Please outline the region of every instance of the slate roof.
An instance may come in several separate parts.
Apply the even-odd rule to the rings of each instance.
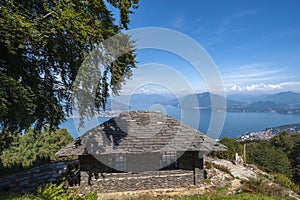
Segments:
[[[204,134],[186,125],[175,119],[160,112],[154,111],[132,111],[128,112],[122,113],[117,117],[111,119],[103,123],[97,127],[87,132],[71,143],[57,152],[56,155],[63,156],[93,154],[93,155],[119,153],[143,153],[152,152],[175,151],[200,151],[204,152],[226,150],[225,146],[208,137]]]

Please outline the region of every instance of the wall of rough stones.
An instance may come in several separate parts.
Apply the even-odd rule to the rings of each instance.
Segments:
[[[133,174],[129,173],[113,173],[93,174],[91,175],[87,172],[81,171],[81,182],[80,187],[83,192],[90,191],[108,192],[123,191],[129,191],[150,189],[167,188],[174,188],[183,187],[188,188],[195,187],[193,183],[194,176],[193,175],[193,171],[181,170],[167,170],[165,171],[151,171]]]
[[[199,157],[199,152],[185,152],[177,161],[178,166],[176,170],[145,171],[140,173],[122,173],[106,166],[90,155],[79,157],[80,163],[80,187],[82,192],[91,191],[107,192],[118,191],[126,191],[161,188],[196,187],[200,186],[204,182],[203,165],[203,158]],[[72,161],[68,162],[61,162],[51,163],[35,166],[25,171],[16,173],[5,177],[0,177],[0,192],[32,192],[39,186],[51,182],[56,182],[66,170],[68,165],[71,164],[78,163],[78,161]]]
[[[88,155],[79,157],[81,170],[80,173],[80,187],[82,192],[91,191],[107,192],[140,190],[162,188],[176,188],[183,187],[188,188],[200,186],[204,181],[203,158],[199,158],[199,152],[185,152],[177,161],[178,168],[174,170],[147,171],[138,173],[126,173],[118,172],[104,165],[92,156]]]
[[[77,161],[69,161],[67,162],[57,162],[44,164],[36,166],[34,166],[25,171],[19,172],[12,175],[7,176],[3,177],[0,177],[0,192],[22,192],[20,193],[30,192],[34,191],[38,186],[44,184],[52,182],[56,182],[66,170],[68,165],[74,163],[79,162]]]

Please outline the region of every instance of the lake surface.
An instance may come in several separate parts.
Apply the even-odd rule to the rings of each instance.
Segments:
[[[300,115],[295,115],[272,113],[238,113],[228,112],[226,113],[215,113],[217,117],[219,117],[224,114],[226,115],[224,125],[222,130],[220,134],[216,134],[216,136],[209,136],[216,138],[221,138],[225,136],[236,137],[244,133],[256,131],[263,130],[270,127],[274,127],[289,124],[300,123]],[[183,122],[183,123],[193,127],[207,134],[211,120],[212,113],[208,111],[200,110],[179,110],[181,109],[176,107],[170,106],[162,107],[158,107],[144,108],[143,110],[159,110]],[[98,117],[98,122],[88,123],[87,122],[86,127],[82,128],[78,131],[75,125],[78,121],[70,118],[60,125],[61,128],[67,128],[71,135],[75,138],[98,125],[111,118],[102,118]],[[132,110],[141,110],[137,108],[132,108]]]

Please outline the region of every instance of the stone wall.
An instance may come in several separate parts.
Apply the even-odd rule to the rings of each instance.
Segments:
[[[82,156],[79,157],[80,163],[80,187],[83,192],[90,191],[108,192],[117,191],[126,191],[161,188],[196,187],[200,186],[204,182],[203,167],[203,158],[199,156],[199,152],[184,152],[177,161],[177,170],[168,170],[166,169],[158,171],[146,171],[139,173],[129,173],[117,172],[116,170],[106,166],[90,155]],[[76,163],[79,161],[72,161],[70,162],[61,162],[51,163],[35,166],[25,171],[16,173],[5,177],[0,177],[0,192],[32,192],[39,186],[51,182],[56,182],[66,170],[68,165]],[[109,159],[105,157],[101,159]]]
[[[66,170],[68,165],[71,164],[78,162],[79,161],[71,161],[67,162],[59,162],[43,164],[41,165],[32,167],[24,171],[16,173],[15,174],[4,177],[0,177],[0,192],[22,192],[20,193],[30,192],[34,191],[39,185],[42,185],[51,182],[56,182]]]
[[[80,164],[80,187],[83,192],[90,191],[108,192],[119,191],[126,191],[139,190],[163,188],[175,188],[184,187],[188,188],[193,187],[198,187],[204,182],[203,159],[203,155],[198,152],[184,152],[177,161],[177,170],[168,170],[166,169],[158,171],[146,171],[138,173],[133,173],[131,172],[127,173],[119,172],[102,164],[99,160],[103,160],[107,159],[104,157],[96,159],[92,155],[79,156]]]
[[[176,188],[183,187],[188,188],[195,187],[193,183],[194,175],[193,171],[181,170],[169,170],[165,171],[151,171],[133,174],[129,173],[116,173],[90,174],[87,172],[81,171],[80,174],[81,178],[80,187],[83,192],[90,191],[106,192],[125,191],[143,190],[147,189],[170,188]]]

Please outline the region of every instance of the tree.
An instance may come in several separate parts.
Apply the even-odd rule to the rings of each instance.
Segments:
[[[101,47],[104,52],[110,51],[107,46],[101,46],[101,42],[105,40],[127,28],[130,21],[129,16],[137,6],[138,0],[90,0],[86,1],[70,0],[3,0],[0,4],[0,99],[0,129],[9,131],[13,133],[22,131],[34,125],[36,130],[40,130],[46,124],[50,124],[51,129],[56,128],[66,116],[72,112],[72,92],[79,69],[83,61],[88,57],[89,53]],[[131,75],[131,71],[135,66],[135,56],[132,42],[128,36],[123,38],[127,43],[129,50],[122,55],[118,55],[114,62],[102,63],[103,69],[100,73],[98,82],[94,89],[95,97],[95,105],[96,109],[105,108],[105,103],[109,95],[109,89],[115,94],[121,89],[122,84]],[[114,19],[112,13],[108,8],[109,6],[119,11],[119,20]],[[95,59],[93,65],[103,60]],[[88,111],[89,107],[84,107],[83,112]],[[89,79],[88,71],[85,78]]]
[[[49,160],[54,161],[58,159],[55,155],[57,151],[68,144],[73,141],[72,136],[68,133],[66,129],[59,129],[54,132],[50,131],[48,126],[46,126],[45,130],[38,134],[35,134],[32,128],[26,133],[22,136],[15,136],[10,146],[2,152],[2,155],[0,155],[1,161],[4,167],[8,167],[17,166],[27,167],[31,166],[35,162],[42,160]]]
[[[240,155],[242,155],[243,151],[243,145],[235,140],[234,138],[224,137],[219,142],[227,147],[227,151],[211,152],[210,155],[215,156],[222,159],[233,160],[235,156],[236,152],[237,153]]]
[[[291,168],[289,159],[287,155],[282,150],[275,147],[268,141],[262,141],[254,141],[247,143],[247,162],[255,164],[269,171],[275,172],[279,172],[288,175],[290,178],[292,174],[292,170]]]
[[[283,131],[278,135],[274,136],[271,140],[271,144],[277,148],[282,149],[286,154],[290,154],[290,152],[292,149],[295,143],[295,137],[291,135],[288,131]]]

